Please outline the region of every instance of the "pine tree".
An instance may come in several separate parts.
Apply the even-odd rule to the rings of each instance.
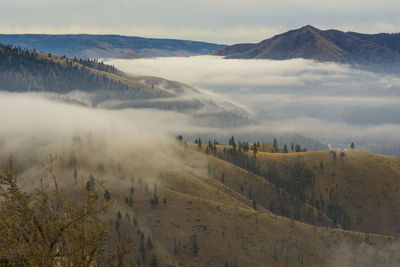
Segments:
[[[355,145],[353,141],[350,145],[350,148],[354,150],[355,149]]]
[[[283,153],[288,153],[288,149],[286,143],[283,148]]]
[[[74,183],[77,184],[77,179],[78,173],[76,168],[74,168]]]
[[[301,152],[301,146],[298,144],[296,144],[295,149],[296,152]]]
[[[111,196],[110,192],[106,189],[104,192],[104,198],[106,201],[110,201],[111,200]]]
[[[144,240],[144,236],[142,233],[141,237],[140,246],[140,252],[142,257],[142,261],[145,262],[146,256],[146,250]]]
[[[147,240],[146,246],[148,250],[152,250],[153,248],[153,244],[149,236]]]
[[[157,267],[159,266],[158,261],[158,260],[155,254],[153,254],[151,258],[150,265],[150,267]]]
[[[91,174],[90,177],[86,184],[86,189],[87,191],[91,191],[95,188],[96,182],[93,176]]]
[[[199,252],[199,247],[197,239],[197,235],[193,235],[191,236],[192,248],[191,246],[192,250],[192,254],[195,256],[197,256]]]
[[[276,153],[278,149],[277,139],[275,138],[274,138],[273,142],[273,146]]]

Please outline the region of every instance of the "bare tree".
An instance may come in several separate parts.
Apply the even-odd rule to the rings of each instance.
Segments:
[[[129,255],[133,260],[133,249],[132,240],[128,237],[124,237],[111,249],[106,247],[105,242],[109,237],[110,220],[103,219],[111,203],[104,200],[97,189],[89,191],[82,189],[82,195],[81,200],[69,200],[66,195],[58,186],[55,176],[50,173],[54,183],[54,190],[48,190],[42,185],[31,193],[25,192],[17,184],[17,172],[13,169],[11,159],[9,168],[0,170],[0,263],[10,266],[94,266],[98,261],[108,263],[113,266],[123,266]],[[52,171],[51,164],[48,170]]]

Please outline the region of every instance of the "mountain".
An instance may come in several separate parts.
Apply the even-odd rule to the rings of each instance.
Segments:
[[[256,44],[238,44],[222,48],[217,50],[212,54],[223,56],[227,58],[250,59],[266,59],[281,60],[297,58],[312,59],[319,61],[345,63],[359,66],[366,65],[383,70],[390,70],[395,71],[400,69],[400,34],[363,34],[352,32],[344,32],[336,30],[328,30],[324,31],[308,25],[299,29],[289,31]]]
[[[113,35],[92,35],[88,34],[64,35],[30,34],[18,34],[12,35],[4,34],[0,34],[0,43],[9,44],[26,49],[39,51],[43,52],[82,58],[93,58],[97,59],[102,58],[128,57],[129,58],[141,56],[153,57],[160,56],[164,57],[173,56],[187,56],[209,54],[218,49],[224,47],[224,45],[202,42],[184,40],[168,39],[145,38],[141,37]]]

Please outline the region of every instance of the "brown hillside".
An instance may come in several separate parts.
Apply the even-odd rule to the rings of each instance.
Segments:
[[[400,229],[398,222],[400,214],[400,159],[398,158],[384,156],[361,151],[344,151],[344,157],[340,158],[340,152],[320,151],[316,152],[285,154],[259,153],[257,158],[265,171],[274,165],[282,175],[285,175],[285,165],[292,165],[299,161],[303,162],[315,173],[317,180],[317,195],[322,194],[326,204],[330,201],[335,201],[344,209],[351,219],[351,229],[359,231],[379,233],[394,235],[399,235]],[[336,153],[336,161],[334,158],[333,153]]]
[[[85,184],[91,174],[97,182],[104,178],[106,182],[105,186],[111,193],[111,197],[115,201],[109,215],[116,223],[113,232],[116,239],[119,232],[130,231],[136,232],[137,256],[142,267],[144,261],[148,264],[152,255],[156,255],[161,266],[172,264],[176,266],[222,266],[226,263],[230,266],[336,266],[347,254],[352,266],[364,266],[365,255],[359,252],[360,246],[368,247],[373,255],[369,261],[375,265],[383,262],[374,254],[379,254],[380,249],[393,244],[394,239],[388,236],[351,232],[333,228],[317,227],[275,215],[261,207],[254,208],[246,196],[237,192],[236,185],[247,181],[246,190],[251,183],[255,186],[268,185],[259,178],[245,171],[198,151],[173,144],[159,143],[157,151],[153,145],[131,145],[125,141],[123,146],[105,144],[103,140],[90,137],[75,138],[71,145],[55,155],[53,163],[55,173],[63,187],[70,195],[74,195],[80,184]],[[23,174],[22,184],[27,188],[40,183],[40,177],[47,176],[40,166],[36,166]],[[215,165],[215,176],[209,176],[209,164]],[[225,174],[224,184],[216,178],[222,170]],[[265,153],[269,160],[282,155]],[[283,156],[297,158],[300,154],[292,153]],[[152,242],[154,249],[146,245],[148,238]],[[141,249],[141,234],[144,241],[144,250]],[[77,169],[76,182],[74,178],[74,169]],[[123,217],[118,219],[117,214],[119,210]],[[51,184],[45,178],[44,185]],[[193,249],[194,244],[198,245],[198,250]],[[345,247],[346,255],[342,255]]]
[[[400,158],[384,156],[361,151],[316,151],[315,152],[285,153],[257,152],[256,161],[253,165],[244,165],[244,167],[257,174],[289,194],[292,199],[299,199],[303,202],[317,209],[321,213],[329,217],[336,226],[357,231],[386,234],[398,236],[400,229],[397,222],[400,215],[399,203],[400,199]],[[216,155],[220,158],[238,165],[243,163],[230,155],[231,147],[218,146]],[[312,223],[302,211],[296,215],[292,211],[282,215]],[[272,198],[268,201],[277,200],[276,196],[267,191],[263,194],[267,194]],[[249,186],[260,190],[260,186],[256,183]],[[303,179],[311,179],[312,184],[305,183]],[[246,153],[253,159],[253,150]],[[265,202],[264,207],[268,209]]]

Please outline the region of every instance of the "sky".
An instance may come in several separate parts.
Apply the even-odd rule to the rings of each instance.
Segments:
[[[168,0],[67,0],[19,0],[11,1],[1,0],[0,19],[0,33],[51,33],[55,34],[70,33],[88,33],[133,35],[137,36],[187,39],[229,44],[244,42],[257,42],[287,30],[301,27],[308,24],[323,29],[333,28],[348,31],[355,31],[368,33],[389,32],[400,32],[400,6],[396,0],[338,0],[334,1],[318,0],[283,0],[279,1],[261,0]]]

